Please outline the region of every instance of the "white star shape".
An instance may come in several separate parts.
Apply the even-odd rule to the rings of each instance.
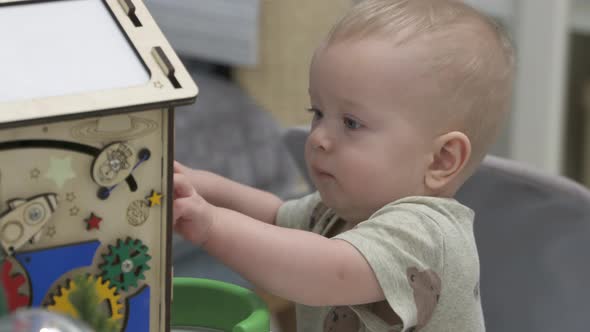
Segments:
[[[77,177],[72,168],[71,161],[71,157],[59,158],[51,157],[50,161],[50,165],[49,169],[45,175],[45,177],[54,181],[60,190],[66,182],[71,179]]]

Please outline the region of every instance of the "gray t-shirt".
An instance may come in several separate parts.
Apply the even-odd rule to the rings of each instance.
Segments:
[[[388,306],[402,319],[403,325],[388,323],[386,317],[376,314],[375,304],[370,304],[339,307],[310,307],[297,304],[297,324],[299,332],[380,332],[415,331],[428,332],[432,331],[475,332],[485,331],[483,315],[479,295],[479,260],[473,232],[473,211],[453,199],[416,196],[404,198],[388,204],[376,212],[367,220],[340,234],[333,234],[343,220],[322,203],[318,192],[299,199],[287,202],[280,207],[277,217],[277,226],[306,230],[336,239],[347,241],[363,255],[373,270],[384,293]]]

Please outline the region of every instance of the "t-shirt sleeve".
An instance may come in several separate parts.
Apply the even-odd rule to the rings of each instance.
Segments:
[[[333,238],[349,242],[363,255],[373,270],[384,293],[387,302],[403,322],[403,331],[412,331],[412,327],[418,329],[426,325],[435,309],[441,292],[444,244],[442,234],[436,222],[424,213],[415,208],[415,204],[404,203],[384,208],[370,219],[359,224],[354,228]],[[371,331],[382,330],[383,322],[372,314],[369,305],[351,306]]]
[[[278,211],[276,219],[276,225],[283,227],[296,229],[309,230],[310,218],[314,208],[320,203],[321,199],[318,192],[313,193],[298,199],[288,201],[282,204]]]

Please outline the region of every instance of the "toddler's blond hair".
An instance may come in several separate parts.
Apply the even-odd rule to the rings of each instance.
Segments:
[[[335,25],[325,41],[327,46],[336,42],[375,38],[390,40],[394,46],[409,46],[418,43],[427,43],[428,51],[421,60],[425,61],[429,75],[438,80],[442,93],[433,97],[434,109],[440,116],[435,116],[437,123],[444,124],[445,128],[437,128],[442,132],[456,130],[465,133],[470,140],[472,147],[470,164],[475,165],[481,161],[494,141],[501,127],[502,121],[510,108],[515,57],[513,46],[506,32],[492,20],[468,5],[459,1],[445,0],[361,0]]]

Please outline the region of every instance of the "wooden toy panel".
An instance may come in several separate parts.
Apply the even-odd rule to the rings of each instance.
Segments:
[[[67,295],[77,286],[72,281],[76,275],[87,274],[95,282],[98,295],[110,306],[112,319],[120,319],[124,322],[122,331],[167,331],[167,288],[170,282],[167,269],[169,227],[167,223],[167,194],[169,114],[167,110],[147,111],[20,127],[0,130],[0,245],[9,255],[3,266],[3,282],[8,294],[9,305],[12,310],[22,306],[42,307],[65,313],[74,312]]]

